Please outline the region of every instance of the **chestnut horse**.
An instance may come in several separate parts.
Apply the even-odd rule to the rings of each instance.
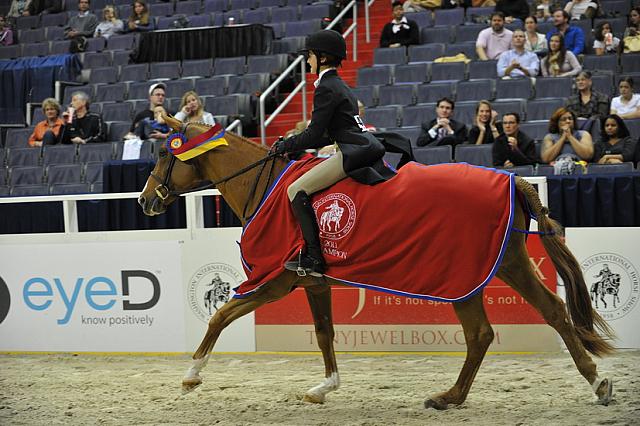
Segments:
[[[579,371],[591,386],[601,404],[608,404],[612,394],[612,379],[598,377],[596,365],[587,352],[600,357],[614,351],[608,340],[612,338],[612,331],[592,307],[589,294],[579,264],[560,238],[560,225],[548,217],[548,211],[541,203],[534,188],[526,181],[516,176],[516,187],[524,196],[537,219],[544,246],[566,287],[567,304],[543,285],[533,270],[525,244],[525,234],[514,232],[509,241],[497,276],[524,297],[561,336]],[[257,168],[247,167],[268,155],[268,149],[245,138],[227,132],[225,136],[229,146],[220,146],[185,162],[178,160],[164,146],[160,149],[158,161],[139,198],[139,203],[147,216],[162,214],[177,197],[177,193],[196,188],[205,180],[216,182],[237,174],[239,170],[249,168],[247,172],[218,184],[217,188],[239,218],[257,208],[263,192],[288,163],[282,158],[274,158],[274,174],[258,173]],[[200,372],[206,364],[220,333],[233,321],[267,303],[278,300],[289,294],[295,285],[305,289],[315,325],[317,340],[323,356],[325,368],[325,380],[305,393],[304,401],[323,403],[328,392],[338,389],[340,383],[333,344],[334,336],[331,308],[331,285],[341,285],[339,281],[298,276],[292,271],[284,271],[281,275],[245,298],[232,299],[221,307],[209,321],[207,332],[193,357],[193,364],[182,380],[183,389],[188,392],[202,383]],[[441,409],[460,404],[465,400],[494,334],[483,305],[483,294],[480,290],[474,296],[454,304],[454,310],[463,328],[467,350],[467,355],[457,381],[449,390],[429,396],[424,402],[425,406]],[[188,139],[208,131],[210,127],[200,123],[184,125],[179,121],[167,116],[166,121],[175,131],[182,131]],[[525,229],[526,214],[521,203],[517,201],[513,228]]]

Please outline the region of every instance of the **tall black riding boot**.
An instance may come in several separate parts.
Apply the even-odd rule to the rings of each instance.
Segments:
[[[311,198],[303,191],[299,191],[291,202],[292,208],[295,216],[300,226],[306,246],[306,250],[302,252],[297,260],[291,261],[285,263],[285,268],[296,272],[300,276],[313,275],[311,276],[322,277],[326,267],[320,243],[319,234],[319,229],[311,202]]]

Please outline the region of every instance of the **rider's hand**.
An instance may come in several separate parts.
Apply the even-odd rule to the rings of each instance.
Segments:
[[[284,139],[283,138],[279,138],[273,145],[272,149],[275,154],[282,155],[288,152],[287,145]]]

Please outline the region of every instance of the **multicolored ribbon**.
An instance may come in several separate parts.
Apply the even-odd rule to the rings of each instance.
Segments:
[[[185,135],[181,133],[174,133],[169,136],[166,143],[167,149],[181,161],[186,161],[212,149],[222,145],[229,145],[224,137],[225,133],[225,129],[219,124],[215,124],[211,129],[188,140]]]

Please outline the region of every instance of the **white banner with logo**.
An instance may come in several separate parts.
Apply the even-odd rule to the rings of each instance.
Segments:
[[[583,271],[593,306],[615,331],[618,339],[614,345],[619,348],[640,348],[640,334],[637,329],[640,322],[640,253],[639,247],[640,228],[566,228],[566,242],[578,260]]]
[[[231,299],[234,293],[233,289],[246,279],[242,266],[238,242],[242,233],[240,228],[222,228],[202,231],[208,237],[183,242],[183,263],[184,303],[187,347],[189,351],[195,351],[205,335],[209,320],[222,305]],[[222,332],[214,347],[214,351],[229,352],[250,352],[256,350],[255,339],[254,312],[251,312],[235,321]]]
[[[89,243],[0,245],[0,351],[97,351],[120,352],[181,352],[185,351],[184,326],[184,306],[182,302],[181,250],[178,241],[132,242],[110,242]]]

